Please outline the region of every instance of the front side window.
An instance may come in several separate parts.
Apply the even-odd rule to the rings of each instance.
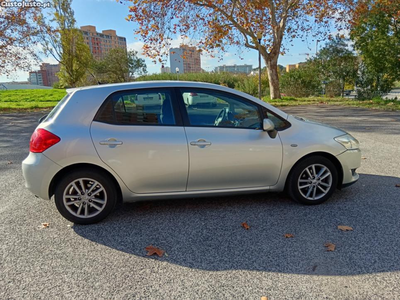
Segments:
[[[125,91],[114,93],[108,97],[99,110],[94,120],[97,121],[106,123],[122,125],[175,125],[175,119],[173,111],[171,93],[167,90],[133,90],[131,91]]]
[[[262,124],[259,110],[257,105],[250,103],[235,95],[214,90],[192,89],[181,89],[181,93],[186,109],[190,124],[193,126],[216,127],[228,127],[237,128],[258,129],[262,129]]]

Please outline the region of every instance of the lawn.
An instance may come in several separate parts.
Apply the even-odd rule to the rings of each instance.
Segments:
[[[66,91],[62,89],[51,89],[43,90],[45,89],[31,90],[27,89],[25,90],[12,90],[0,91],[0,112],[18,111],[23,110],[25,111],[41,109],[50,108],[54,107],[66,94]]]
[[[388,110],[393,111],[400,110],[400,101],[395,101],[378,99],[366,100],[359,100],[344,98],[335,98],[317,97],[301,98],[287,97],[283,97],[283,99],[278,99],[272,100],[266,97],[263,100],[275,106],[279,106],[283,107],[286,106],[309,105],[313,105],[324,104],[346,106],[357,107],[361,107],[371,109]]]
[[[66,91],[62,89],[52,89],[50,90],[18,90],[0,91],[0,112],[27,111],[42,109],[48,109],[53,107],[66,95]],[[276,100],[272,100],[265,96],[263,100],[277,107],[304,105],[314,105],[323,104],[336,105],[367,108],[371,109],[390,110],[400,110],[400,101],[380,100],[382,99],[365,100],[361,101],[344,98],[336,98],[314,97],[305,98],[283,97],[283,99]]]

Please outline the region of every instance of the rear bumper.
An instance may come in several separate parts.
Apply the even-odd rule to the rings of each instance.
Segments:
[[[50,184],[54,176],[62,167],[51,160],[41,153],[32,153],[30,152],[28,156],[22,163],[22,170],[25,181],[25,185],[27,189],[37,196],[43,199],[49,199],[49,190]]]
[[[343,188],[351,185],[355,183],[359,179],[359,175],[356,171],[361,165],[361,153],[360,149],[355,149],[357,150],[348,150],[344,152],[337,156],[337,158],[340,162],[342,166],[343,170],[343,180],[341,186]]]

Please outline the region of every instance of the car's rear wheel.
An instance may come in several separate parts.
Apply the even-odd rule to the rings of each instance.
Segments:
[[[117,194],[115,186],[108,176],[102,172],[87,170],[78,170],[70,173],[60,180],[55,190],[55,200],[56,206],[61,215],[70,221],[79,224],[90,224],[98,222],[107,217],[113,210],[117,201]]]
[[[334,164],[327,158],[320,156],[312,156],[300,161],[294,168],[289,176],[287,188],[289,194],[292,199],[303,204],[313,205],[322,203],[329,199],[337,187],[338,173]]]

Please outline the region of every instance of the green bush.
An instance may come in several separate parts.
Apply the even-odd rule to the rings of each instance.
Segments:
[[[316,69],[310,66],[302,66],[300,68],[283,73],[280,79],[280,83],[281,91],[288,96],[301,97],[307,97],[320,94],[321,88],[321,82],[318,75]]]

